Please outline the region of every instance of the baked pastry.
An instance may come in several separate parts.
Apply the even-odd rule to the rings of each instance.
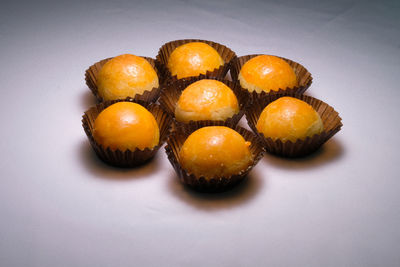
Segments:
[[[220,55],[214,48],[207,44],[202,42],[191,42],[182,45],[174,49],[174,50],[169,57],[167,67],[173,76],[177,76],[178,79],[194,76],[197,76],[201,74],[206,74],[207,71],[212,71],[218,68],[224,64],[224,60],[222,59]]]
[[[259,55],[247,61],[242,67],[238,76],[238,78],[242,87],[250,92],[254,91],[258,93],[264,92],[277,91],[280,89],[292,88],[299,85],[298,84],[297,76],[291,66],[284,60],[278,57],[269,55]]]
[[[267,105],[261,113],[256,125],[257,130],[261,133],[263,133],[266,138],[270,138],[274,140],[280,139],[283,142],[288,141],[295,142],[299,139],[305,139],[306,137],[310,137],[316,134],[320,134],[323,130],[324,126],[319,114],[315,111],[311,105],[299,99],[291,97],[282,97]]]
[[[124,54],[113,58],[106,62],[99,72],[97,80],[98,94],[104,100],[111,100],[124,99],[128,97],[134,98],[136,94],[142,95],[146,91],[150,91],[154,88],[159,88],[159,80],[156,72],[150,63],[145,59],[141,57],[129,54]]]
[[[153,115],[144,107],[138,104],[130,102],[118,102],[106,108],[99,114],[94,123],[93,136],[96,142],[106,149],[126,151],[127,149],[132,151],[136,149],[154,148],[159,142],[159,138],[160,134],[158,125]]]
[[[183,90],[176,105],[175,112],[175,116],[178,121],[186,123],[190,121],[209,120],[225,120],[232,117],[239,112],[239,104],[236,96],[230,88],[222,82],[210,79],[202,79],[191,84]]]
[[[239,133],[232,129],[224,126],[209,126],[197,130],[190,135],[185,141],[179,152],[181,166],[189,173],[206,179],[227,177],[238,174],[252,164],[252,154],[249,147],[251,143],[245,140]]]

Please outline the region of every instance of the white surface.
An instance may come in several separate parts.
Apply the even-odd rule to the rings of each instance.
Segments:
[[[270,2],[237,0],[217,3],[213,1],[171,1],[167,4],[147,1],[129,2],[55,3],[51,2],[3,3],[0,12],[0,75],[2,98],[0,113],[2,124],[0,135],[1,158],[0,165],[0,266],[341,266],[398,266],[400,262],[400,189],[398,150],[399,146],[399,127],[400,9],[398,2],[377,3],[354,1],[299,1]],[[138,169],[122,170],[109,167],[97,159],[90,147],[81,125],[81,116],[86,109],[95,103],[84,82],[84,71],[91,64],[101,59],[127,52],[154,58],[160,46],[167,41],[185,38],[198,38],[217,41],[230,47],[239,55],[264,53],[280,55],[302,63],[313,75],[314,81],[307,93],[328,102],[340,113],[345,127],[315,155],[301,160],[286,160],[267,155],[250,174],[248,181],[227,193],[215,195],[195,193],[181,186],[162,149],[151,163]]]

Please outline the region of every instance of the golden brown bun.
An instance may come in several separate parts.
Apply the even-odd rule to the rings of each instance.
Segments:
[[[167,66],[173,77],[176,74],[178,79],[194,76],[197,76],[201,74],[206,74],[207,71],[212,71],[218,68],[225,63],[219,54],[214,48],[207,44],[202,42],[192,42],[180,46],[175,49],[171,54],[168,60]]]
[[[309,136],[310,137],[323,131],[323,123],[318,113],[314,110],[312,106],[301,100],[291,97],[281,97],[268,105],[262,112],[256,126],[258,131],[264,134],[265,137],[269,137],[275,140],[279,139],[284,142],[289,140],[294,142],[298,139],[304,139]]]
[[[222,82],[215,80],[204,79],[193,83],[184,89],[177,103],[175,111],[175,116],[178,121],[186,123],[190,121],[209,120],[225,120],[232,117],[239,112],[239,105],[236,96],[230,88]]]
[[[153,115],[144,107],[138,104],[130,102],[118,102],[108,107],[101,112],[95,120],[94,127],[93,136],[97,143],[101,145],[105,148],[110,148],[112,151],[117,149],[124,151],[128,149],[133,151],[137,148],[142,150],[146,148],[154,148],[159,142],[159,127]]]
[[[125,54],[116,57],[106,62],[104,66],[101,69],[97,81],[99,95],[105,100],[125,99],[126,97],[130,97],[134,98],[136,94],[142,94],[146,91],[150,91],[154,88],[159,88],[159,80],[156,72],[148,61],[141,57],[129,54]]]
[[[181,165],[188,173],[196,175],[198,177],[203,176],[207,179],[226,177],[237,174],[246,169],[252,162],[252,155],[249,148],[251,143],[246,141],[241,135],[232,129],[224,126],[208,126],[200,129],[192,133],[185,141],[180,151],[180,161]]]
[[[293,69],[291,67],[286,61],[277,57],[268,55],[260,55],[248,60],[242,67],[238,77],[241,86],[251,92],[255,91],[260,94],[263,91],[268,92],[272,90],[277,91],[280,89],[292,88],[299,85]]]

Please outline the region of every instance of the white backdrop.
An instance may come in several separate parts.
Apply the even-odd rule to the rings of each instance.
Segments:
[[[400,262],[400,215],[399,135],[400,6],[397,1],[240,1],[174,1],[164,2],[144,1],[42,2],[38,1],[3,3],[0,10],[0,90],[2,94],[0,144],[0,266],[379,266],[398,266]],[[98,60],[124,53],[155,57],[162,43],[182,38],[197,38],[215,41],[227,45],[239,55],[258,53],[275,54],[300,62],[312,73],[314,80],[307,93],[332,105],[343,118],[344,128],[318,152],[304,159],[290,160],[267,155],[259,163],[245,182],[231,191],[215,195],[195,193],[180,184],[162,148],[153,161],[141,168],[124,170],[107,166],[94,155],[81,126],[81,115],[96,102],[84,82],[84,70]]]

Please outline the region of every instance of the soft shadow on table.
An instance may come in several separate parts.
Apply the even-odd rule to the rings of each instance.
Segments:
[[[175,196],[184,202],[198,209],[209,211],[232,208],[244,205],[253,199],[263,187],[265,191],[266,182],[266,178],[260,170],[254,169],[247,176],[245,180],[244,180],[228,191],[216,193],[204,193],[196,191],[181,183],[175,172],[171,171],[167,183],[168,188],[171,194]]]
[[[81,108],[85,111],[89,109],[90,107],[94,106],[98,103],[96,98],[93,94],[88,87],[81,89],[82,93],[80,97]]]
[[[263,160],[269,164],[283,169],[290,170],[296,170],[314,168],[333,162],[341,158],[344,154],[344,149],[342,145],[338,140],[334,139],[329,139],[323,146],[313,153],[305,157],[295,158],[286,158],[266,153]]]
[[[157,159],[161,154],[157,153],[154,158],[143,164],[142,165],[130,168],[122,168],[114,167],[105,163],[97,157],[97,156],[90,145],[89,141],[85,140],[80,142],[78,151],[80,160],[82,164],[86,169],[96,177],[101,179],[116,180],[128,180],[141,178],[145,178],[150,174],[156,172],[159,167],[158,162],[160,161]]]

